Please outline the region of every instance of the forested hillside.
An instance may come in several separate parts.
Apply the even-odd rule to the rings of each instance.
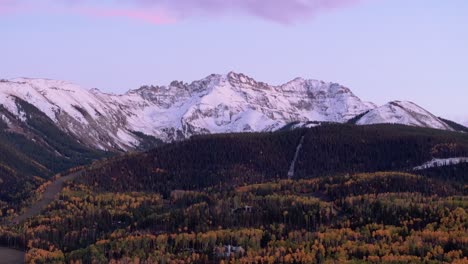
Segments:
[[[27,258],[29,263],[225,263],[282,263],[341,263],[350,261],[354,263],[466,263],[468,252],[467,230],[468,208],[467,192],[462,185],[407,173],[385,172],[295,180],[281,180],[226,189],[198,191],[173,191],[167,199],[157,193],[137,192],[94,192],[91,187],[80,184],[70,184],[42,216],[30,220],[20,232],[0,230],[0,243],[8,240],[11,245],[23,246],[29,240]]]
[[[18,208],[21,203],[26,201],[37,188],[40,184],[45,182],[45,180],[39,177],[35,177],[28,175],[22,174],[4,165],[0,164],[0,219],[4,216],[9,214],[13,214]]]
[[[189,140],[166,145],[142,154],[133,154],[93,164],[83,177],[82,182],[99,190],[116,191],[130,190],[139,191],[155,191],[167,195],[174,189],[198,189],[208,187],[234,186],[248,182],[255,182],[285,177],[296,147],[304,131],[297,130],[291,132],[228,134],[194,136]]]
[[[53,203],[39,215],[21,224],[0,228],[0,245],[25,249],[28,263],[247,263],[468,263],[468,182],[467,163],[417,170],[413,168],[433,159],[468,156],[468,134],[391,125],[362,126],[325,124],[319,127],[271,133],[228,134],[197,136],[185,141],[164,145],[150,151],[105,159],[89,165],[83,175],[67,185]],[[299,142],[303,142],[298,155],[295,174],[289,180],[287,173]]]
[[[330,174],[396,170],[408,170],[433,158],[444,158],[464,156],[468,156],[468,135],[464,133],[450,132],[431,129],[425,129],[399,125],[383,125],[363,126],[341,125],[327,125],[306,130],[303,149],[297,163],[297,175],[302,178],[322,176]]]
[[[327,124],[315,128],[269,133],[224,134],[207,136],[198,136],[186,141],[167,145],[142,154],[134,154],[112,160],[97,163],[88,170],[81,182],[104,191],[155,191],[166,195],[174,189],[193,190],[221,185],[233,186],[286,178],[289,166],[301,137],[304,136],[304,143],[296,165],[296,178],[306,178],[339,174],[396,170],[409,170],[435,157],[449,157],[468,156],[468,134],[395,125],[384,125],[362,126]]]
[[[0,113],[0,122],[0,216],[10,209],[16,209],[30,197],[40,184],[55,174],[76,166],[88,164],[94,161],[110,155],[111,154],[85,147],[75,140],[59,130],[53,122],[45,115],[33,106],[26,102],[18,99],[17,104],[28,114],[24,116],[25,122],[20,122],[0,105]]]

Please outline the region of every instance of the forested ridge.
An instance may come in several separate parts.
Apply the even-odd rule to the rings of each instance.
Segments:
[[[208,187],[235,186],[242,183],[282,178],[287,174],[288,168],[303,131],[297,130],[291,132],[228,134],[194,136],[190,140],[168,144],[142,154],[133,154],[95,163],[89,167],[81,181],[86,184],[101,190],[120,191],[118,190],[155,191],[168,196],[173,189],[198,189]],[[112,177],[103,177],[99,175],[112,175]]]
[[[390,125],[363,126],[326,124],[320,127],[272,133],[251,133],[196,136],[186,141],[163,145],[150,151],[105,159],[86,167],[83,177],[67,184],[57,199],[40,215],[12,227],[0,227],[0,245],[27,249],[27,263],[393,263],[468,263],[468,192],[466,163],[414,171],[414,167],[435,158],[468,156],[468,134]],[[302,136],[305,140],[296,165],[296,173],[293,179],[287,179],[288,168]]]
[[[167,195],[174,189],[194,190],[209,187],[238,185],[286,178],[289,166],[301,137],[304,136],[304,143],[296,164],[296,178],[310,178],[330,175],[394,170],[407,171],[436,157],[441,158],[468,156],[468,134],[395,125],[360,126],[328,124],[314,128],[272,133],[225,134],[193,137],[189,140],[163,146],[142,154],[134,154],[96,163],[89,168],[82,179],[83,183],[104,191],[153,191]]]

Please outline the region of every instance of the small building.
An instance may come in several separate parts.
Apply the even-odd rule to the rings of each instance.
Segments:
[[[219,258],[228,258],[235,257],[235,258],[244,256],[245,254],[245,249],[242,248],[244,247],[238,246],[226,245],[224,246],[215,248],[214,251],[215,256]]]

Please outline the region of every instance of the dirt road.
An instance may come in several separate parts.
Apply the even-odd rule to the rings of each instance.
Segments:
[[[42,210],[55,200],[63,188],[66,181],[74,180],[78,176],[83,172],[79,171],[59,178],[53,182],[47,187],[39,200],[24,211],[24,213],[14,218],[10,221],[5,224],[9,226],[22,223],[27,219],[36,216],[40,214]],[[25,253],[22,251],[7,248],[3,247],[0,247],[0,264],[19,264],[24,262]]]
[[[41,211],[56,199],[58,194],[60,193],[63,188],[66,181],[70,181],[74,179],[83,172],[76,172],[59,178],[46,187],[41,199],[25,210],[24,213],[14,218],[10,223],[10,225],[18,224],[24,221],[29,218],[39,215]]]

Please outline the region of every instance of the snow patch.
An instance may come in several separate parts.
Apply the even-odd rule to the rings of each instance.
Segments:
[[[468,163],[468,157],[454,157],[456,158],[452,158],[440,159],[435,158],[432,160],[427,162],[420,166],[414,167],[413,170],[422,170],[430,168],[446,166],[452,165],[456,165],[462,163]]]
[[[2,114],[3,115],[0,115],[1,120],[8,126],[6,127],[11,127],[12,124],[10,120],[6,116]]]

